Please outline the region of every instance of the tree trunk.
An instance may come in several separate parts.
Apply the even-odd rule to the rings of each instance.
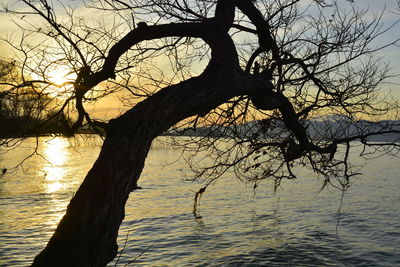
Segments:
[[[67,211],[45,249],[36,257],[32,266],[104,266],[116,256],[118,248],[116,242],[119,227],[124,217],[124,207],[130,193],[137,187],[137,183],[144,165],[152,140],[167,129],[183,119],[194,115],[204,113],[233,97],[243,93],[243,75],[239,69],[221,65],[218,69],[209,68],[200,76],[163,89],[153,96],[138,104],[132,109],[120,117],[110,121],[107,134],[99,156],[68,206]]]
[[[34,260],[33,266],[104,266],[116,256],[118,248],[116,242],[119,227],[124,217],[124,208],[130,192],[135,190],[153,139],[178,122],[193,115],[206,113],[235,96],[247,94],[252,90],[258,90],[265,85],[265,80],[246,74],[240,69],[236,48],[227,31],[233,22],[235,7],[232,0],[218,0],[216,18],[200,24],[193,23],[188,26],[177,24],[148,27],[148,31],[134,30],[114,46],[104,64],[102,71],[93,74],[93,78],[88,78],[87,88],[91,88],[101,81],[109,77],[118,57],[131,46],[139,41],[170,35],[201,37],[211,48],[211,59],[205,71],[199,76],[161,90],[137,105],[120,117],[109,122],[107,134],[99,156],[70,203],[64,216],[46,247]]]

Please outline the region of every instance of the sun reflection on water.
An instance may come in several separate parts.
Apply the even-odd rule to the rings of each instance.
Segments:
[[[67,139],[63,138],[56,137],[50,139],[45,142],[44,155],[48,163],[44,165],[43,170],[45,173],[46,189],[46,193],[54,193],[60,190],[64,187],[63,179],[66,175],[67,169],[65,165],[67,158],[67,153],[66,149],[69,144]]]

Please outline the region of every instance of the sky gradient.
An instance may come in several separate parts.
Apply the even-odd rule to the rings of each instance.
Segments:
[[[383,0],[379,1],[373,0],[354,0],[355,4],[361,9],[368,9],[367,16],[372,18],[384,12],[381,21],[383,28],[388,27],[400,19],[400,12],[397,0]],[[39,24],[43,23],[43,19],[36,17],[27,18],[20,16],[11,16],[5,13],[0,13],[0,37],[10,39],[17,41],[20,37],[20,30],[17,25],[25,20],[35,24]],[[392,68],[392,74],[396,76],[400,74],[400,50],[399,46],[390,46],[379,52],[378,56],[382,57],[382,62],[388,62]],[[98,103],[96,109],[104,115],[108,117],[114,116],[114,111],[122,108],[119,104],[118,97],[114,97],[114,99],[106,102]],[[383,44],[388,43],[400,38],[400,25],[398,24],[382,35],[375,45],[379,46]],[[398,76],[387,80],[382,86],[386,92],[389,90],[395,98],[400,99],[400,77]],[[15,57],[14,53],[8,44],[0,39],[0,59],[11,60]],[[1,2],[12,7],[23,8],[18,1],[5,0]],[[99,20],[95,13],[81,13],[89,21]],[[85,10],[80,8],[80,1],[68,1],[63,3],[76,7],[79,10]],[[347,0],[338,0],[340,7],[347,8]]]

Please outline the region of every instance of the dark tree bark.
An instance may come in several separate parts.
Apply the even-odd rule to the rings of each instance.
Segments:
[[[152,140],[164,131],[186,117],[206,112],[231,98],[244,92],[243,81],[252,82],[250,77],[246,77],[234,68],[225,69],[224,64],[207,69],[201,76],[164,89],[157,94],[143,102],[122,116],[110,122],[106,138],[98,158],[74,197],[68,206],[67,212],[45,249],[35,260],[33,266],[104,266],[115,257],[117,250],[116,240],[119,227],[124,217],[124,206],[131,191],[135,190],[149,150]]]
[[[182,24],[147,27],[147,31],[139,28],[115,45],[111,50],[102,70],[85,79],[86,84],[77,85],[78,90],[87,90],[108,77],[112,76],[112,71],[119,56],[133,44],[142,40],[171,35],[184,35],[202,37],[212,49],[212,59],[203,73],[199,76],[163,89],[139,104],[123,115],[109,122],[106,137],[99,156],[68,206],[67,211],[45,249],[36,257],[32,266],[104,266],[116,256],[118,248],[116,242],[119,227],[124,217],[124,207],[130,193],[137,188],[137,182],[144,166],[146,157],[153,139],[172,126],[183,119],[198,114],[204,114],[235,96],[242,95],[254,88],[263,87],[264,81],[243,72],[239,67],[237,54],[233,43],[227,32],[227,26],[233,19],[234,5],[229,0],[220,2],[216,12],[221,14],[219,19],[199,24],[186,25]]]

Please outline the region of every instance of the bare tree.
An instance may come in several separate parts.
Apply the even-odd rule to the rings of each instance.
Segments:
[[[390,75],[389,67],[376,55],[386,47],[395,44],[397,39],[379,46],[378,39],[395,25],[383,27],[380,14],[369,20],[367,11],[358,9],[353,1],[309,1],[291,0],[269,1],[236,0],[200,1],[177,0],[173,1],[153,0],[140,1],[94,0],[86,3],[86,8],[106,19],[96,26],[77,10],[60,2],[22,0],[24,6],[11,8],[3,5],[3,10],[23,20],[17,22],[24,31],[20,43],[6,39],[19,53],[25,74],[41,77],[36,82],[44,92],[57,88],[58,100],[62,102],[60,114],[77,114],[74,123],[67,126],[69,135],[75,133],[86,123],[99,132],[106,131],[105,140],[98,158],[68,206],[67,211],[46,247],[35,259],[33,266],[104,266],[115,257],[117,250],[116,239],[119,227],[124,217],[124,206],[130,193],[135,190],[151,144],[156,137],[175,126],[175,131],[202,129],[206,136],[197,137],[182,144],[191,156],[208,152],[213,161],[197,164],[189,162],[196,174],[196,179],[204,179],[206,186],[232,168],[240,179],[253,182],[255,187],[263,180],[271,179],[278,185],[282,178],[294,178],[296,165],[306,166],[325,178],[325,183],[347,188],[350,177],[355,174],[349,161],[349,153],[353,140],[360,140],[364,146],[372,146],[386,153],[398,153],[398,139],[385,143],[374,143],[371,136],[399,133],[397,101],[380,93],[380,86]],[[86,109],[87,104],[124,89],[125,103],[131,107],[124,114],[107,122],[94,120]],[[69,68],[69,80],[57,85],[49,77],[48,70],[62,66]],[[40,36],[43,40],[35,44],[31,36]],[[45,24],[38,24],[36,17],[43,19]]]
[[[51,98],[48,94],[41,92],[41,90],[32,80],[26,81],[19,70],[17,63],[15,62],[0,61],[0,122],[1,120],[0,136],[4,138],[0,143],[0,145],[6,145],[15,137],[25,137],[37,133],[36,130],[39,130],[39,125],[46,115],[46,110],[51,102]]]

